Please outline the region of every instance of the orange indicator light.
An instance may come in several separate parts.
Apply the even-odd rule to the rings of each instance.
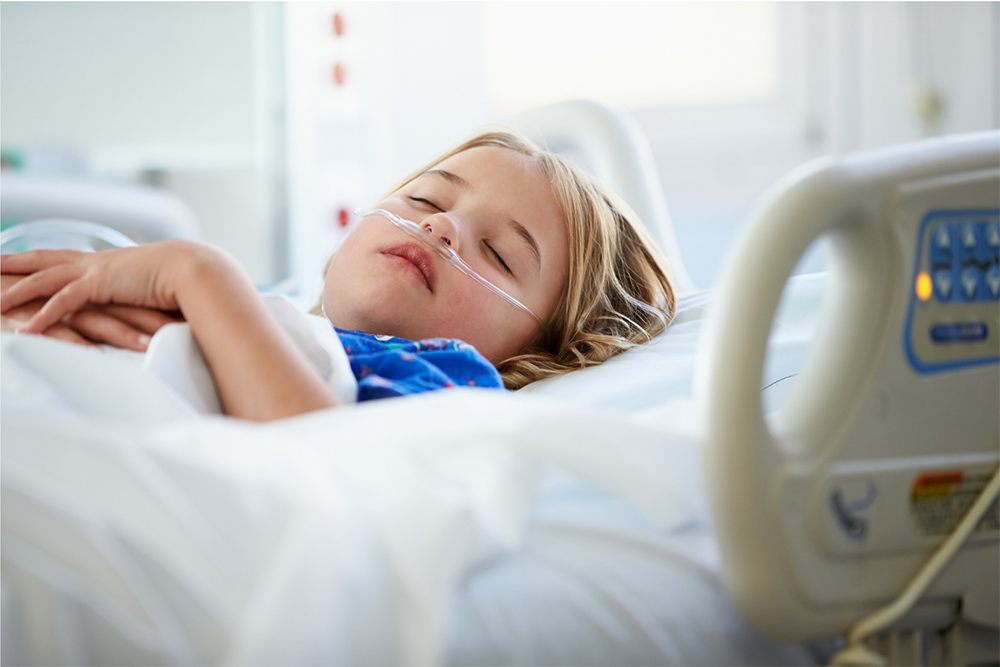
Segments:
[[[917,276],[915,285],[916,295],[922,301],[926,301],[930,299],[933,289],[932,280],[928,272],[922,270]]]

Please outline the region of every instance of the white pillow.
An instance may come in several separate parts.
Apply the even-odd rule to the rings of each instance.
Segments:
[[[715,290],[701,290],[680,297],[677,315],[668,330],[648,343],[632,349],[598,366],[539,381],[519,390],[518,394],[543,396],[624,413],[634,413],[662,405],[670,399],[691,396],[695,362],[702,324],[712,304]],[[792,385],[812,336],[826,274],[818,273],[791,277],[786,285],[772,326],[762,383],[765,412],[778,407]]]

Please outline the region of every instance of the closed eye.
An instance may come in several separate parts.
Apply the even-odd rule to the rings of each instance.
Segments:
[[[493,254],[497,261],[507,274],[513,276],[513,274],[511,270],[502,257],[489,243],[485,244],[489,251]]]
[[[410,196],[409,199],[412,201],[424,204],[433,208],[440,212],[444,212],[444,209],[439,206],[431,200],[421,197]]]

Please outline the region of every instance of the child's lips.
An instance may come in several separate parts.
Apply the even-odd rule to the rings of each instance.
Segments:
[[[382,250],[382,254],[388,255],[400,258],[408,262],[419,271],[429,290],[433,293],[436,282],[436,271],[429,254],[413,243],[399,243]]]

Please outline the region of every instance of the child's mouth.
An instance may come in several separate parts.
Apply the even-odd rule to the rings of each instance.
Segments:
[[[423,279],[429,291],[433,293],[436,280],[436,271],[429,255],[413,243],[401,243],[389,247],[384,250],[382,254],[397,257],[407,262],[415,268]]]

